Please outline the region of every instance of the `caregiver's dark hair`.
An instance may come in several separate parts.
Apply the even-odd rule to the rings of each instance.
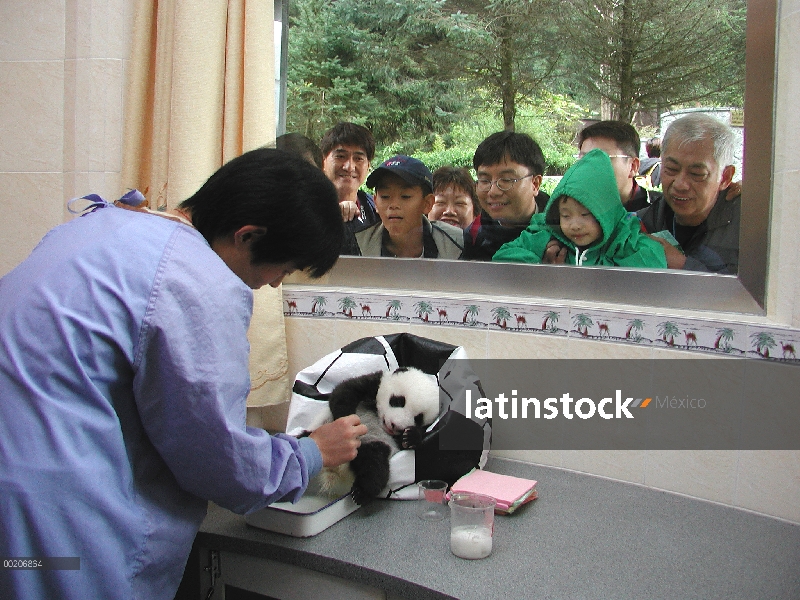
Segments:
[[[322,171],[296,155],[270,148],[260,148],[246,153],[228,162],[215,172],[195,194],[183,202],[180,207],[190,210],[193,224],[209,243],[232,234],[245,225],[254,225],[266,228],[267,234],[252,244],[252,260],[254,264],[290,262],[299,269],[308,271],[312,277],[319,277],[331,269],[338,257],[344,241],[344,228],[335,188]]]

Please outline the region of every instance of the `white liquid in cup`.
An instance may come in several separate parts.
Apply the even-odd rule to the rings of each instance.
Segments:
[[[452,553],[461,558],[468,559],[479,559],[487,557],[492,552],[492,533],[489,528],[479,526],[469,525],[467,526],[458,526],[452,528],[450,542]]]

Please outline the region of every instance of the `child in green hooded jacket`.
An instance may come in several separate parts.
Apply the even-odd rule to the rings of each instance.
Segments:
[[[518,238],[503,245],[493,256],[492,261],[508,262],[541,263],[549,242],[554,238],[566,247],[566,264],[658,268],[667,268],[664,250],[660,244],[641,231],[639,219],[625,209],[620,199],[613,168],[608,154],[598,148],[588,153],[567,171],[554,191],[544,213],[534,214],[529,225]]]

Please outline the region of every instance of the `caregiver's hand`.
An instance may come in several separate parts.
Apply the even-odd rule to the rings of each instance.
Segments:
[[[342,417],[333,422],[321,426],[308,436],[315,441],[323,458],[323,467],[334,467],[352,460],[356,457],[358,448],[361,444],[360,437],[367,433],[367,427],[361,423],[359,417],[353,414]]]

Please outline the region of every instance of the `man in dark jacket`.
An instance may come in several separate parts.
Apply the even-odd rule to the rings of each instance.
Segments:
[[[358,189],[366,180],[375,151],[375,141],[369,130],[354,123],[343,122],[337,124],[325,133],[321,142],[322,168],[327,177],[332,181],[337,190],[342,216],[349,232],[359,231],[380,221],[376,211],[372,196]]]
[[[543,211],[549,196],[540,190],[545,165],[542,151],[538,144],[527,134],[504,131],[490,135],[478,147],[474,155],[473,163],[477,176],[477,193],[482,212],[465,231],[464,259],[489,261],[497,250],[505,243],[516,239],[529,224],[534,213]]]
[[[669,268],[732,274],[737,274],[738,268],[740,210],[741,199],[738,195],[730,199],[726,198],[726,190],[730,185],[736,169],[733,165],[734,143],[733,133],[727,125],[703,113],[693,113],[674,121],[665,132],[662,143],[662,182],[663,196],[637,213],[647,233],[667,231],[678,241],[682,252],[664,240],[658,239],[664,245]]]

